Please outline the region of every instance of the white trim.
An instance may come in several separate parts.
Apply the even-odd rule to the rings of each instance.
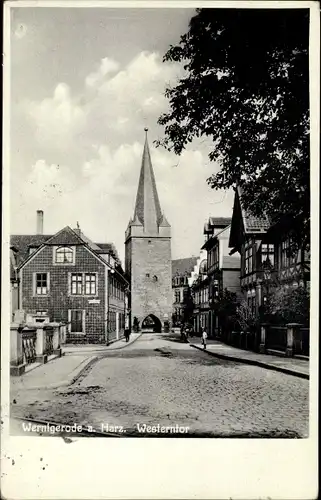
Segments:
[[[101,263],[105,266],[111,269],[113,268],[104,260],[105,259],[99,258],[101,257],[93,252],[84,242],[83,245],[84,248],[90,253]]]
[[[119,318],[120,312],[116,312],[116,339],[119,340]]]
[[[74,308],[70,309],[68,309],[68,321],[69,331],[68,333],[72,335],[83,334],[85,334],[85,325],[86,309]],[[80,332],[72,332],[71,329],[72,325],[71,323],[72,311],[82,311],[82,331]]]
[[[56,245],[51,248],[53,248],[52,263],[55,266],[60,266],[64,267],[69,266],[75,266],[76,264],[76,246],[74,245],[69,245],[66,244],[62,245]],[[73,258],[72,262],[56,262],[56,253],[59,248],[69,248],[72,250]]]
[[[68,274],[68,297],[73,297],[96,298],[99,297],[98,290],[98,272],[96,271],[80,271],[82,272],[74,271],[70,271]],[[94,294],[87,294],[83,293],[79,294],[72,294],[72,284],[71,275],[74,274],[81,274],[82,276],[82,291],[85,291],[85,275],[88,274],[94,274],[96,277],[96,293]]]
[[[68,309],[68,322],[67,329],[68,333],[71,333],[71,309]]]
[[[19,268],[19,270],[23,269],[23,267],[34,259],[40,252],[41,251],[45,248],[45,244],[42,244],[36,251],[31,254]]]
[[[22,300],[23,296],[22,291],[22,280],[23,274],[21,269],[21,273],[19,270],[18,273],[18,277],[19,295],[19,309],[21,310],[23,309],[22,304]]]
[[[104,319],[104,330],[105,338],[107,341],[107,337],[108,331],[107,333],[108,323],[108,301],[109,281],[109,275],[107,266],[105,266],[105,288],[104,292],[105,302],[104,312],[105,310]]]
[[[36,271],[32,273],[32,285],[33,297],[48,297],[50,294],[50,272],[48,271]],[[46,274],[47,276],[47,293],[45,294],[37,294],[36,291],[36,274]]]
[[[86,334],[86,311],[87,310],[83,309],[82,316],[82,331],[83,329],[82,333]]]

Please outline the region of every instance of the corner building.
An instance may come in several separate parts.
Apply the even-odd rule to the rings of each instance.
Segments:
[[[145,129],[146,135],[133,220],[130,219],[125,235],[125,270],[130,279],[131,287],[131,322],[132,328],[135,316],[139,322],[140,327],[150,326],[154,332],[162,331],[171,318],[172,310],[171,265],[171,227],[161,210],[150,154],[147,137],[147,129]]]

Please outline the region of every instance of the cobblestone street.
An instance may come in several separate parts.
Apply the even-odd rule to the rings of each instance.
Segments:
[[[122,426],[127,436],[139,433],[137,425],[188,426],[190,436],[245,437],[308,437],[308,381],[292,376],[240,363],[217,359],[180,342],[177,335],[144,334],[135,342],[124,349],[109,352],[87,369],[73,385],[59,389],[47,390],[11,391],[12,416],[60,423],[90,425],[99,431],[112,430],[112,426]]]

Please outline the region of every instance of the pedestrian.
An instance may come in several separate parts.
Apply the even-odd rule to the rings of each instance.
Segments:
[[[205,329],[205,327],[202,332],[202,342],[204,349],[205,351],[206,349],[207,337],[207,333]]]

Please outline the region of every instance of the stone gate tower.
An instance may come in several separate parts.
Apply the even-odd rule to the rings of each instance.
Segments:
[[[159,331],[164,328],[164,322],[171,321],[172,306],[171,269],[171,229],[169,224],[161,210],[149,149],[147,135],[147,129],[145,129],[146,135],[133,220],[130,219],[125,235],[125,268],[131,282],[131,324],[136,316],[141,326],[147,317],[154,321],[155,331]]]

